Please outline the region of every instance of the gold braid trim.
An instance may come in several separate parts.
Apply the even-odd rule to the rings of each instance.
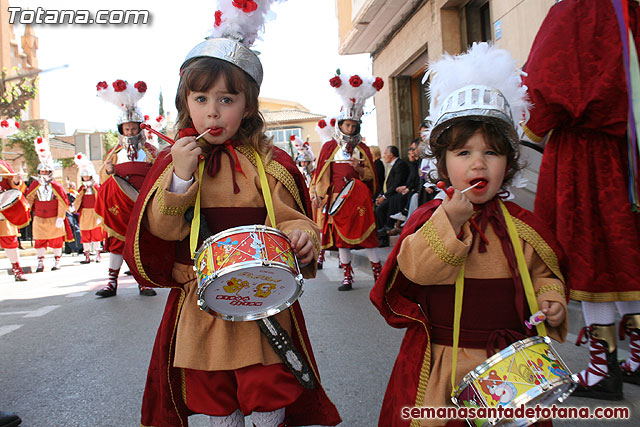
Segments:
[[[420,323],[424,329],[427,337],[427,341],[422,364],[420,371],[420,376],[416,393],[415,407],[422,407],[424,403],[424,399],[428,382],[429,381],[431,364],[431,350],[429,330],[426,324],[420,320],[394,311],[386,296],[385,297],[385,301],[390,311],[394,313],[396,316],[400,316]],[[420,419],[415,419],[411,421],[410,427],[420,427]]]
[[[371,224],[371,225],[360,238],[356,239],[350,239],[343,236],[339,229],[334,225],[336,231],[339,237],[345,242],[352,245],[356,245],[361,243],[367,239],[370,235],[376,228],[376,226],[375,222]]]
[[[561,272],[558,259],[555,253],[542,237],[530,226],[523,221],[513,216],[512,216],[518,235],[531,245],[546,265],[550,268],[554,275],[560,279],[564,284],[565,280]]]
[[[295,200],[301,212],[306,212],[297,186],[293,177],[285,167],[276,161],[270,161],[265,167],[265,172],[272,176],[282,183]],[[253,165],[257,167],[255,152],[248,146],[242,144],[235,148],[246,157]]]
[[[463,257],[458,256],[450,252],[447,248],[437,232],[433,223],[429,219],[421,228],[422,233],[429,245],[440,259],[447,264],[454,266],[462,266],[466,259],[466,255]]]
[[[544,285],[535,292],[535,296],[538,297],[543,294],[549,292],[555,292],[561,295],[564,300],[565,296],[565,293],[564,288],[556,283],[550,283]]]
[[[543,139],[543,137],[538,136],[525,125],[523,123],[522,128],[524,132],[530,139],[536,143],[540,143]]]
[[[171,355],[174,354],[174,347],[179,316],[181,312],[184,301],[185,301],[186,293],[182,288],[181,293],[176,314],[176,318],[172,335],[168,354],[167,373],[167,377],[169,389],[172,401],[174,408],[182,426],[184,426],[181,416],[176,403],[173,390],[171,386],[171,376],[170,374],[172,365],[171,360]],[[186,406],[186,387],[184,375],[184,369],[179,369],[182,373],[182,394]]]
[[[171,216],[180,216],[184,215],[187,209],[195,205],[195,202],[197,194],[187,204],[178,206],[168,206],[165,204],[164,197],[165,190],[158,185],[158,193],[156,198],[159,208],[160,212],[164,215]],[[168,165],[173,168],[173,161]],[[166,171],[162,175],[164,178]]]
[[[171,170],[172,164],[171,162],[165,169],[156,181],[148,193],[141,209],[141,213],[138,218],[136,226],[136,230],[134,238],[134,257],[137,269],[144,279],[148,281],[157,287],[167,288],[171,286],[166,286],[153,282],[144,269],[141,259],[140,250],[140,231],[142,227],[141,223],[148,204],[155,192],[159,189],[160,185],[163,181],[167,171]]]
[[[604,302],[627,301],[635,301],[640,300],[640,291],[611,292],[589,292],[571,289],[570,292],[570,298],[574,300],[590,302]]]

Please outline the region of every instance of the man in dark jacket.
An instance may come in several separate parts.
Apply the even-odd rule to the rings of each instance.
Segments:
[[[390,212],[391,199],[402,199],[402,194],[396,190],[405,185],[409,174],[409,166],[405,161],[399,158],[399,149],[395,146],[388,146],[383,153],[383,161],[387,164],[385,176],[382,187],[382,191],[376,199],[376,207],[375,211],[376,223],[379,233],[384,236],[385,232],[393,228],[394,224],[394,220],[390,219],[389,215],[396,212]]]

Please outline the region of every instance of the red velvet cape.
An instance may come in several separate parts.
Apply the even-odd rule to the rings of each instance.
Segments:
[[[552,6],[533,43],[526,66],[523,82],[527,87],[533,106],[526,127],[527,134],[534,140],[540,140],[551,131],[541,162],[534,213],[551,228],[566,253],[572,255],[568,259],[568,283],[572,299],[595,302],[640,300],[640,213],[632,212],[627,189],[629,175],[626,138],[628,118],[627,85],[623,64],[620,31],[612,2],[608,0],[565,0]],[[633,33],[636,49],[640,48],[640,5],[635,1],[628,1],[629,28]]]
[[[387,259],[380,276],[370,294],[370,299],[389,325],[395,328],[407,328],[406,332],[387,387],[379,420],[379,426],[390,427],[406,427],[410,425],[410,420],[403,420],[400,415],[403,407],[422,406],[422,398],[418,399],[420,393],[424,394],[429,377],[431,364],[430,327],[424,312],[418,304],[406,297],[411,286],[418,286],[405,277],[398,268],[397,257],[404,239],[415,232],[427,221],[442,202],[436,198],[417,209],[409,218],[398,241]],[[559,246],[547,228],[530,212],[511,202],[504,202],[510,214],[532,227],[537,234],[550,248],[557,258],[558,266],[562,260],[562,253]],[[534,249],[538,249],[534,244]]]
[[[187,407],[183,398],[184,384],[180,369],[173,367],[175,336],[175,327],[185,294],[183,287],[172,279],[172,271],[175,255],[175,242],[162,240],[148,232],[141,223],[145,208],[155,192],[156,181],[172,161],[169,151],[163,150],[155,162],[141,189],[131,217],[125,242],[124,257],[138,283],[147,286],[172,288],[168,298],[163,317],[156,336],[142,406],[142,425],[158,427],[188,426],[188,416],[194,414]],[[306,389],[298,400],[286,409],[285,424],[290,425],[336,425],[342,422],[337,410],[326,394],[317,375],[317,386],[311,390]],[[297,333],[292,334],[292,339],[300,354],[305,355],[316,375],[318,371],[299,301],[292,306],[293,325]],[[274,146],[273,151],[273,160],[284,166],[294,179],[305,207],[305,213],[309,216],[312,208],[304,179],[289,155]]]

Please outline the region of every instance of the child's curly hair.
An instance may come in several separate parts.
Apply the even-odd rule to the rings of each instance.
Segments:
[[[478,131],[482,132],[491,149],[501,155],[506,155],[507,159],[507,170],[501,187],[504,189],[511,181],[514,176],[522,167],[519,161],[519,151],[515,151],[506,135],[501,131],[500,127],[494,124],[478,120],[466,120],[452,126],[447,129],[435,140],[428,141],[431,154],[428,157],[435,159],[437,164],[437,176],[430,175],[429,180],[434,183],[441,180],[445,181],[447,186],[451,185],[446,167],[446,152],[460,148]]]
[[[175,100],[178,116],[176,124],[176,130],[192,126],[187,101],[188,93],[193,92],[206,92],[217,80],[221,75],[224,79],[228,91],[233,94],[243,93],[245,97],[247,115],[243,120],[234,138],[253,147],[263,158],[266,164],[270,159],[272,154],[272,139],[265,135],[265,121],[259,110],[259,104],[258,97],[260,89],[256,82],[238,67],[226,61],[210,57],[198,57],[187,62],[181,69],[181,76]]]

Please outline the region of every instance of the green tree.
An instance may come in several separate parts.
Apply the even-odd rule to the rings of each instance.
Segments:
[[[8,146],[13,147],[18,146],[22,149],[24,158],[28,168],[28,173],[32,175],[37,175],[37,167],[39,163],[39,159],[35,150],[34,141],[37,137],[43,136],[42,130],[30,125],[22,127],[18,133],[8,137]]]
[[[20,113],[27,108],[28,102],[36,96],[38,92],[37,80],[37,76],[25,77],[11,77],[7,78],[8,71],[4,67],[0,72],[0,117],[6,117],[20,119]],[[14,67],[14,71],[18,72],[18,69]]]
[[[160,89],[159,98],[159,115],[164,116],[165,113],[163,103],[163,95],[161,90]]]
[[[115,146],[118,144],[118,136],[116,132],[114,131],[108,131],[103,133],[104,136],[103,140],[103,144],[104,152],[107,153]]]

